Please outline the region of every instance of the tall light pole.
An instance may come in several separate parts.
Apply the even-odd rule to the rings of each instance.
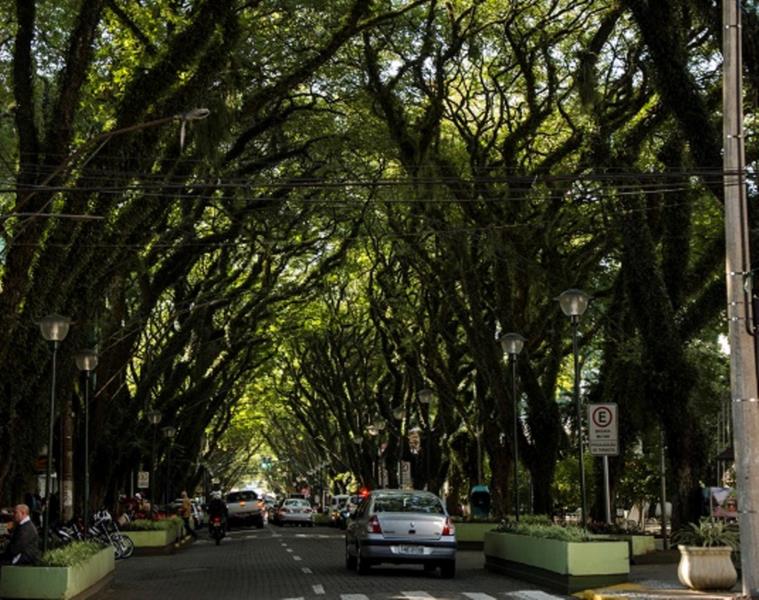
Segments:
[[[171,470],[171,458],[174,438],[176,434],[176,428],[172,426],[167,426],[162,429],[164,437],[168,440],[167,463],[166,478],[164,490],[164,504],[170,503],[170,490]]]
[[[577,436],[581,494],[581,524],[583,528],[587,526],[587,503],[583,445],[583,420],[579,389],[580,377],[578,350],[578,321],[587,309],[589,297],[585,292],[577,289],[568,289],[560,294],[558,298],[562,312],[571,319],[573,348],[574,370],[574,382],[573,393],[577,416]]]
[[[500,337],[500,343],[504,354],[507,354],[510,358],[512,370],[512,388],[513,410],[513,445],[514,467],[514,511],[515,519],[518,523],[520,517],[519,500],[519,470],[518,455],[519,405],[517,393],[517,358],[524,345],[525,339],[520,333],[506,333]]]
[[[85,538],[88,534],[89,528],[90,500],[90,470],[89,447],[89,394],[91,379],[91,374],[98,365],[98,355],[93,349],[85,349],[75,354],[75,359],[77,368],[85,373],[84,402],[84,473],[83,516],[84,532]]]
[[[50,525],[51,487],[54,434],[55,410],[56,362],[58,345],[67,336],[71,322],[70,318],[56,314],[51,314],[40,320],[39,325],[42,337],[53,344],[51,390],[49,409],[48,452],[46,464],[45,493],[45,502],[43,526],[43,537],[42,550],[43,554],[47,551]]]
[[[156,477],[156,456],[157,434],[158,424],[160,423],[162,416],[160,411],[156,410],[150,410],[147,414],[148,420],[153,427],[153,432],[151,454],[151,474],[150,476],[151,502],[156,503],[158,499],[158,489]]]
[[[398,452],[399,450],[398,459],[398,487],[403,490],[403,440],[404,436],[403,425],[406,416],[406,412],[403,406],[399,406],[394,408],[392,413],[394,421],[398,421],[398,433],[399,445]]]
[[[432,427],[430,421],[430,407],[434,397],[434,392],[428,388],[424,388],[418,391],[418,397],[419,401],[424,408],[426,432],[425,437],[425,471],[426,489],[430,489],[430,455]]]

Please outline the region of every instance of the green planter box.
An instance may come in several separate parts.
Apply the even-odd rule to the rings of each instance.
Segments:
[[[153,530],[121,531],[122,535],[128,536],[133,541],[135,548],[135,554],[168,554],[174,551],[175,543],[181,539],[181,529],[173,525],[166,529]]]
[[[597,539],[622,540],[627,542],[629,546],[631,560],[635,563],[634,558],[648,554],[656,551],[656,540],[654,536],[648,535],[635,535],[599,534]]]
[[[455,525],[458,548],[463,550],[482,549],[484,542],[484,537],[485,533],[496,528],[498,524],[494,522],[456,522]]]
[[[569,594],[586,589],[626,582],[629,575],[629,547],[627,541],[606,541],[572,542],[499,532],[486,532],[484,538],[485,565],[488,569],[522,579]]]
[[[79,565],[71,567],[5,566],[0,570],[0,598],[51,599],[68,599],[76,597],[83,598],[93,594],[107,585],[113,574],[115,566],[114,553],[112,547],[107,547]]]

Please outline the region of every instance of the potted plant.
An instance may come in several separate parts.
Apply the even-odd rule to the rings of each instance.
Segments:
[[[672,540],[677,543],[681,556],[678,568],[678,578],[683,585],[695,590],[730,590],[737,582],[737,574],[731,559],[732,551],[739,547],[739,536],[737,527],[722,520],[710,518],[703,518],[697,523],[689,523],[687,527],[675,533]]]

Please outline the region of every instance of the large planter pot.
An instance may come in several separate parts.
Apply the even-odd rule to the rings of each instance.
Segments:
[[[683,585],[695,590],[729,590],[736,584],[737,574],[731,559],[732,548],[728,547],[699,547],[678,545],[681,556],[678,568],[678,578]]]
[[[470,550],[478,550],[483,548],[484,540],[484,535],[489,531],[493,530],[497,527],[497,523],[493,522],[455,522],[456,532],[456,540],[459,549]]]
[[[172,522],[167,524],[166,529],[150,530],[146,530],[122,531],[121,533],[131,539],[135,547],[135,554],[139,555],[156,554],[168,554],[174,551],[176,542],[181,541],[182,527]]]
[[[112,547],[106,547],[86,561],[72,567],[8,566],[3,566],[0,573],[0,598],[53,599],[85,598],[95,593],[107,585],[113,574],[115,566],[114,553]]]
[[[626,582],[629,575],[629,547],[627,541],[606,541],[572,542],[491,531],[484,534],[484,550],[486,568],[570,594],[581,590]]]

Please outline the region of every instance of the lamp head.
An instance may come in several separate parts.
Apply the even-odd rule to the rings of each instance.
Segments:
[[[39,322],[40,330],[43,338],[48,341],[59,342],[65,339],[69,330],[71,319],[68,317],[53,313],[43,318]]]
[[[98,353],[91,349],[83,349],[75,354],[75,361],[78,369],[81,371],[91,372],[98,366]]]
[[[419,390],[417,395],[419,400],[421,404],[427,405],[431,404],[434,397],[434,393],[431,389],[427,388],[422,388],[424,389]]]
[[[521,334],[512,332],[511,333],[507,333],[500,336],[499,340],[504,354],[513,355],[518,355],[522,350],[526,339]]]
[[[175,437],[176,433],[176,428],[172,426],[167,426],[163,428],[162,429],[163,434],[167,439],[171,440]]]
[[[560,294],[558,298],[562,312],[567,316],[572,317],[580,317],[583,315],[587,308],[590,296],[581,290],[575,288],[566,290]]]
[[[147,413],[148,420],[153,426],[157,425],[160,421],[162,416],[160,411],[156,410],[152,410]]]

